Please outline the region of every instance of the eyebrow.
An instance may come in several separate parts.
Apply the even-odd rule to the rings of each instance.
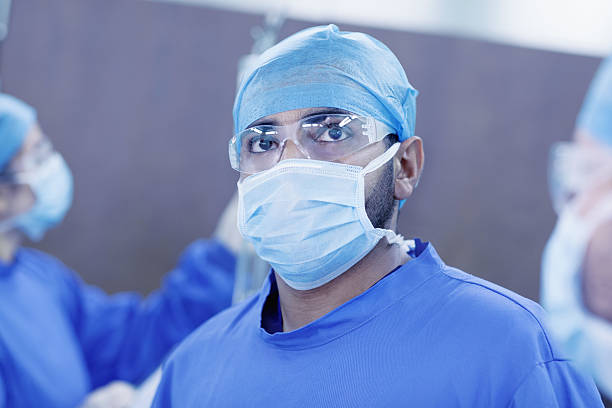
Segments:
[[[310,117],[315,115],[324,114],[352,114],[352,112],[337,108],[323,107],[321,108],[311,108],[301,117],[295,120],[296,121]],[[272,118],[265,117],[260,119],[259,119],[247,126],[247,128],[258,126],[277,126],[281,124],[278,121]]]

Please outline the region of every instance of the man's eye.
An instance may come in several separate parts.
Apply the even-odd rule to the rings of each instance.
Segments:
[[[335,124],[322,127],[320,132],[316,140],[319,142],[335,142],[343,140],[348,138],[352,136],[351,130],[347,127],[343,127]]]
[[[279,144],[277,139],[270,135],[261,134],[263,135],[257,135],[252,137],[249,141],[249,151],[252,153],[264,153],[273,150],[277,148]]]

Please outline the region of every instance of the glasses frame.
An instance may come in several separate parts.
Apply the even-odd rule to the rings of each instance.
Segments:
[[[7,171],[0,172],[0,183],[5,184],[22,184],[27,182],[29,178],[29,175],[56,153],[52,143],[45,135],[27,154],[23,156],[21,169],[17,170]]]
[[[252,174],[267,170],[277,164],[281,159],[287,140],[291,140],[310,160],[310,157],[302,147],[298,137],[297,129],[300,127],[308,127],[308,121],[319,116],[323,117],[338,116],[353,120],[357,119],[363,122],[363,126],[368,137],[368,143],[336,159],[340,159],[363,149],[382,140],[389,134],[398,134],[395,130],[385,123],[372,117],[348,113],[327,113],[323,112],[306,116],[292,123],[283,125],[260,125],[252,126],[234,135],[228,142],[228,150],[230,162],[233,169],[239,172]],[[265,127],[270,129],[274,134],[285,135],[280,146],[281,151],[276,162],[268,168],[255,171],[240,170],[240,153],[241,145],[240,140],[242,135],[246,132],[262,133],[261,127]]]

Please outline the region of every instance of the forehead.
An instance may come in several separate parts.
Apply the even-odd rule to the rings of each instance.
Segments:
[[[352,112],[337,108],[331,107],[317,107],[313,108],[309,108],[297,109],[285,111],[262,117],[251,123],[248,127],[251,127],[261,125],[284,125],[293,123],[303,118],[318,114],[330,113],[352,114]]]

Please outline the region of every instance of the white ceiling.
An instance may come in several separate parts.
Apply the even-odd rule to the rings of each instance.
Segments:
[[[287,17],[319,23],[348,23],[375,27],[460,36],[535,48],[595,56],[604,56],[612,51],[612,0],[334,0],[311,0],[307,1],[283,0],[151,0],[171,2],[233,10],[265,15],[272,10],[283,10]]]

